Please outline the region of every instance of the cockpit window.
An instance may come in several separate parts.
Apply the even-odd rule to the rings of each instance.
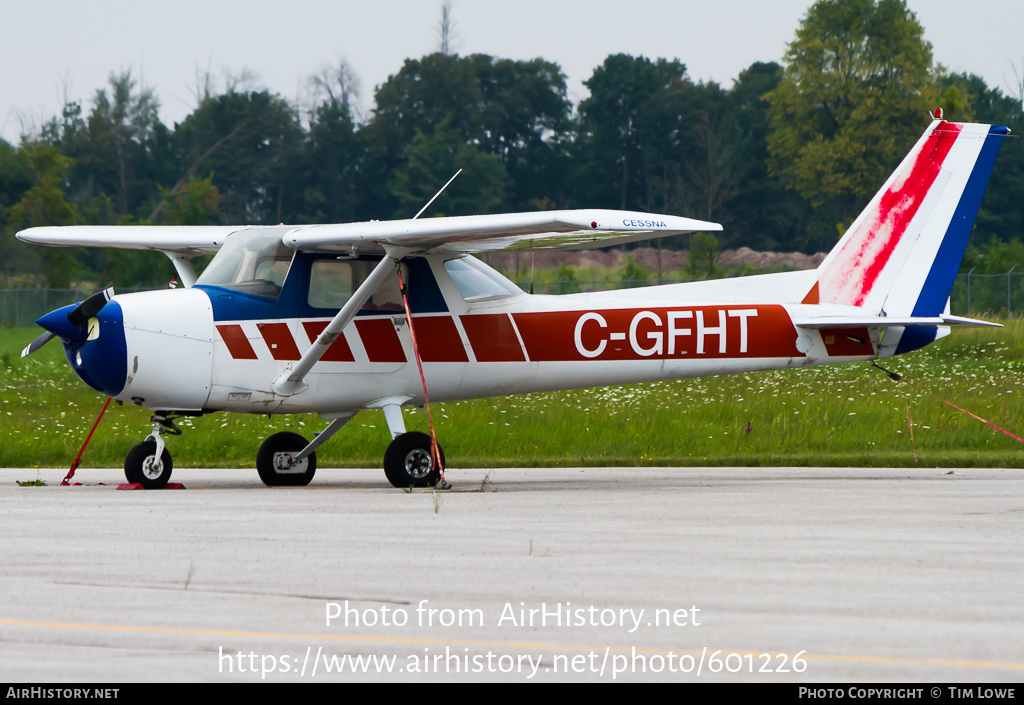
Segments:
[[[198,278],[195,284],[221,287],[272,299],[278,298],[295,252],[283,244],[280,232],[252,229],[231,235],[203,273]]]
[[[487,301],[511,297],[524,293],[516,285],[472,256],[467,256],[462,258],[450,260],[444,263],[445,268],[460,293],[467,302]]]

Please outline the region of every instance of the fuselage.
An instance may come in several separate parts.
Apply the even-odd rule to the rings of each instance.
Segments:
[[[877,329],[799,329],[793,320],[807,305],[780,303],[791,296],[782,289],[808,287],[814,272],[749,278],[726,291],[711,283],[656,286],[642,289],[553,296],[527,295],[477,259],[448,255],[430,255],[404,259],[412,319],[431,401],[466,399],[872,359],[885,354]],[[89,341],[66,347],[70,364],[89,385],[117,399],[156,410],[221,410],[250,413],[332,413],[373,407],[382,399],[402,399],[405,404],[422,405],[423,391],[397,278],[384,284],[307,376],[308,389],[292,396],[275,395],[271,382],[294,365],[323,330],[358,281],[358,273],[380,259],[340,260],[334,256],[299,252],[274,273],[266,266],[263,277],[221,286],[200,281],[192,288],[117,295],[97,316]],[[744,290],[763,292],[743,302]]]

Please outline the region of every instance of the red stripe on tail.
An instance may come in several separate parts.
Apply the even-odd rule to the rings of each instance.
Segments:
[[[914,160],[904,168],[855,231],[820,277],[820,297],[822,302],[861,306],[871,291],[924,199],[938,177],[943,163],[959,134],[960,125],[943,122],[928,136]]]

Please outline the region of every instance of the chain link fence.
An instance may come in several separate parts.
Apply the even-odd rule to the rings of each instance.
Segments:
[[[1001,274],[982,275],[971,272],[961,274],[956,278],[951,296],[951,310],[953,314],[969,316],[990,313],[1001,315],[1019,315],[1024,313],[1024,272],[1011,271]],[[81,301],[96,292],[91,289],[39,289],[17,288],[10,290],[0,290],[0,327],[25,327],[33,325],[35,320],[52,310]],[[518,285],[525,291],[541,294],[561,294],[629,288],[692,281],[684,279],[643,279],[584,281],[563,279],[556,281],[518,281]],[[153,288],[117,288],[118,293],[148,290]]]
[[[1007,316],[1024,314],[1024,288],[1022,284],[1024,272],[1011,271],[1001,274],[980,275],[969,272],[960,274],[955,281],[951,297],[951,313],[969,316],[989,312]]]
[[[55,309],[80,302],[98,290],[88,288],[60,289],[39,289],[18,288],[10,290],[0,290],[0,327],[23,327],[32,326],[35,320]],[[153,289],[154,287],[119,288],[116,293],[126,293]]]

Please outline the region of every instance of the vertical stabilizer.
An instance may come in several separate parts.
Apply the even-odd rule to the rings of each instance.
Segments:
[[[1002,139],[1010,132],[1006,127],[972,124],[961,124],[935,120],[819,267],[817,282],[803,302],[808,303],[833,303],[863,307],[876,316],[938,316],[945,308]]]

